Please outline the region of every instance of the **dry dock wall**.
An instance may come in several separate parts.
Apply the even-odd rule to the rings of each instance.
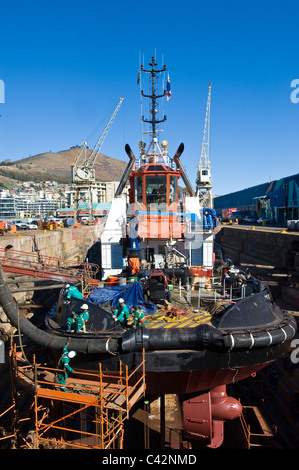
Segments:
[[[54,230],[45,231],[41,230],[32,230],[12,235],[6,234],[0,238],[0,248],[5,248],[9,245],[12,245],[12,249],[15,250],[33,253],[39,253],[47,256],[68,259],[77,261],[81,261],[85,258],[87,251],[99,238],[99,230],[97,226],[83,226],[79,228],[65,228]]]
[[[225,252],[225,256],[232,259],[237,264],[254,264],[275,266],[276,269],[288,271],[295,271],[299,270],[299,232],[290,232],[282,230],[276,230],[257,228],[234,226],[222,226],[216,235],[215,240],[222,245]]]

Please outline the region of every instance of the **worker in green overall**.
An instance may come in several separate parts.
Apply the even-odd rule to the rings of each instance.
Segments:
[[[80,311],[78,312],[72,312],[72,317],[68,317],[67,320],[67,330],[70,331],[75,327],[75,332],[78,332],[82,330],[86,333],[86,329],[85,325],[89,318],[89,308],[87,304],[83,304]]]
[[[134,329],[138,327],[142,327],[146,325],[147,321],[145,313],[139,305],[135,305],[132,310],[133,310],[134,314],[133,327]]]
[[[72,351],[68,352],[67,348],[67,344],[63,349],[63,353],[59,360],[57,367],[60,371],[56,376],[55,381],[63,385],[61,388],[62,391],[66,392],[66,380],[68,376],[68,372],[73,374],[74,370],[70,367],[69,363],[71,359],[76,356],[76,352]]]
[[[82,299],[83,298],[82,294],[78,289],[78,288],[72,285],[66,283],[65,288],[67,296],[68,301],[69,300],[72,298],[78,299]]]
[[[113,317],[114,319],[118,320],[123,328],[127,328],[127,321],[129,317],[129,310],[127,306],[124,302],[124,299],[120,298],[119,301],[119,307],[114,310]]]
[[[82,315],[81,315],[83,323],[82,329],[85,333],[86,331],[86,323],[89,319],[89,308],[87,304],[83,304],[81,307],[82,311]]]

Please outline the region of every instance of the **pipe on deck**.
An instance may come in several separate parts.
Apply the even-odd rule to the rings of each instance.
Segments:
[[[68,338],[56,336],[40,329],[31,323],[20,311],[16,302],[6,284],[3,270],[0,264],[0,303],[6,315],[10,321],[21,333],[29,338],[34,342],[48,349],[61,350],[68,341],[69,347],[77,352],[90,353],[101,353],[114,354],[118,347],[118,343],[116,339],[111,338],[107,340],[106,338],[102,341],[98,339],[78,338]]]

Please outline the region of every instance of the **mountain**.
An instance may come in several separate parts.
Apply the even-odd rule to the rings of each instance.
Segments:
[[[0,185],[10,188],[20,181],[30,181],[39,182],[47,180],[55,180],[59,183],[71,183],[71,166],[77,157],[80,151],[80,147],[72,147],[69,149],[56,152],[47,152],[21,159],[16,161],[6,160],[0,162]],[[102,154],[98,154],[94,167],[97,181],[120,181],[127,164],[126,162]],[[91,154],[91,149],[87,149],[87,156]]]

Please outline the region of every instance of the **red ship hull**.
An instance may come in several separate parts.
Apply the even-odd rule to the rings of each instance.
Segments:
[[[208,370],[200,371],[196,370],[189,372],[147,372],[146,375],[147,393],[150,394],[181,394],[180,395],[197,393],[209,390],[222,385],[227,385],[244,379],[257,372],[269,364],[266,363],[265,364],[243,367],[238,369],[214,370]]]

